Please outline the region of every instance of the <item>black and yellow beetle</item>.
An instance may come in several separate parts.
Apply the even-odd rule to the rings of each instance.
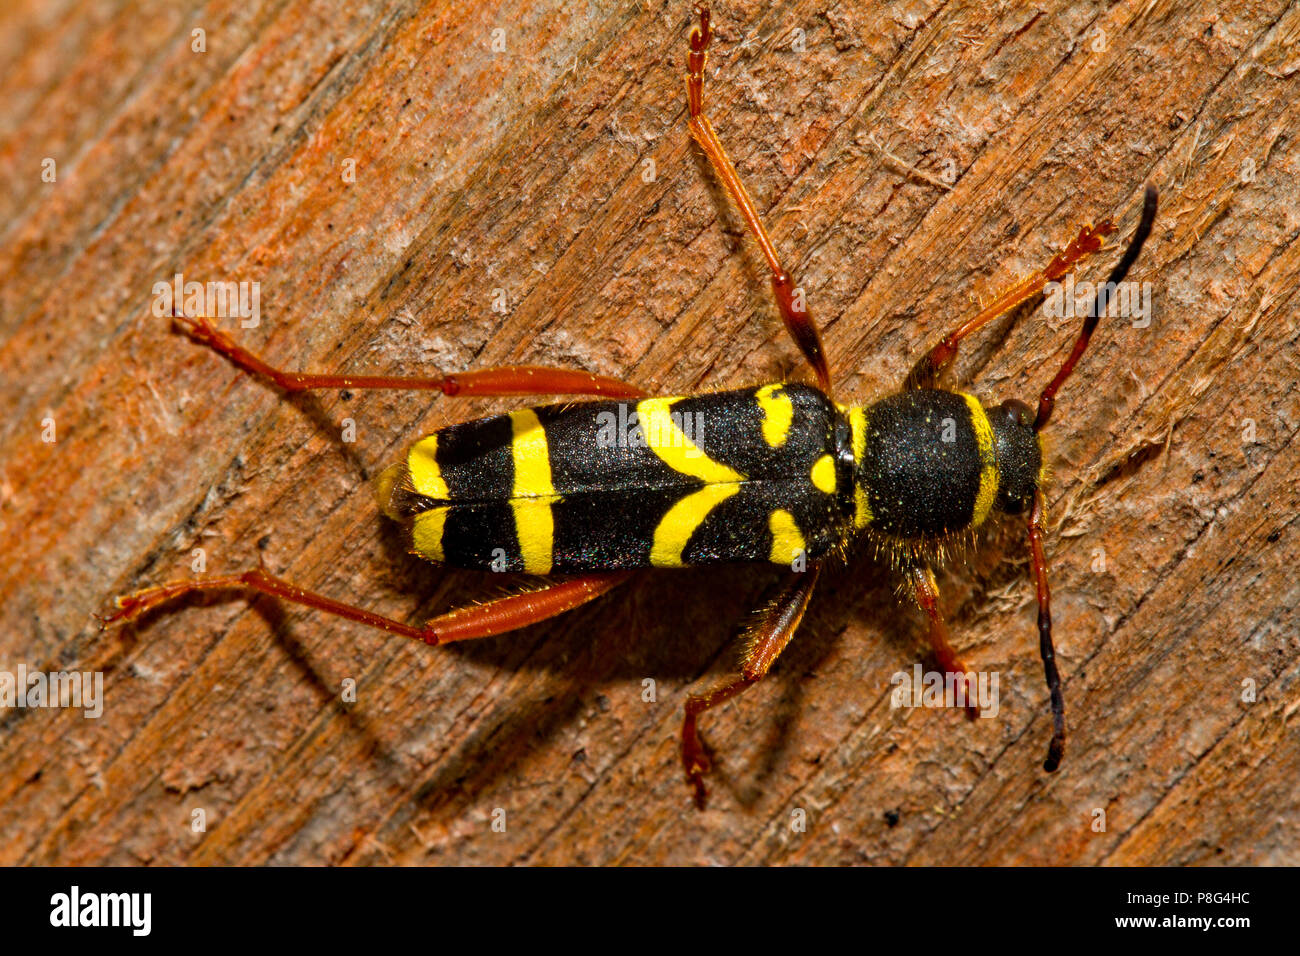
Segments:
[[[1065,746],[1064,708],[1051,640],[1049,596],[1043,548],[1043,454],[1039,433],[1050,417],[1056,392],[1080,360],[1098,321],[1151,231],[1157,204],[1155,187],[1147,187],[1139,223],[1122,257],[1097,295],[1068,359],[1040,395],[1036,410],[1014,399],[986,409],[970,394],[940,388],[939,381],[965,336],[1033,297],[1100,248],[1113,223],[1087,227],[1043,269],[1022,280],[944,338],[917,363],[900,391],[867,406],[843,406],[831,399],[829,370],[817,330],[719,139],[703,112],[703,70],[711,34],[707,8],[690,36],[687,81],[690,131],[735,201],[770,266],[774,296],[787,328],[817,376],[818,386],[785,382],[699,395],[655,398],[620,380],[558,369],[516,365],[430,378],[287,373],[269,365],[200,318],[177,316],[192,337],[286,390],[383,388],[440,390],[448,395],[587,395],[602,400],[535,407],[446,427],[416,442],[376,483],[381,510],[409,527],[412,552],[431,561],[460,568],[569,576],[535,590],[449,611],[421,626],[408,625],[294,586],[261,570],[166,584],[121,597],[107,623],[130,619],[177,596],[199,590],[233,588],[261,592],[436,645],[503,633],[562,613],[608,592],[635,570],[756,561],[788,566],[793,576],[749,630],[740,674],[686,703],[681,756],[698,805],[704,807],[708,758],[696,730],[697,717],[761,678],[795,633],[825,562],[844,557],[850,543],[865,536],[887,554],[928,619],[930,642],[944,671],[959,675],[967,671],[948,642],[932,567],[994,512],[1027,515],[1043,659],[1055,725],[1044,769],[1057,769]]]

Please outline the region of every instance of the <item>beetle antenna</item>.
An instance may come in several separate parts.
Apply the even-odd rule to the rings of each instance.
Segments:
[[[1056,392],[1073,371],[1085,350],[1102,314],[1106,312],[1115,289],[1128,273],[1150,233],[1157,210],[1158,192],[1154,184],[1148,183],[1145,190],[1143,207],[1139,223],[1121,259],[1098,290],[1086,315],[1083,326],[1070,354],[1051,382],[1041,393],[1034,430],[1039,431],[1045,426],[1053,411]]]

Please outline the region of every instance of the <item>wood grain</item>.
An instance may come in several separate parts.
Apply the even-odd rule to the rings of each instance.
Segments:
[[[1060,399],[1052,426],[1049,560],[1071,739],[1059,774],[1039,769],[1049,727],[1020,522],[991,528],[974,557],[941,575],[944,607],[967,662],[1000,675],[999,717],[970,723],[951,711],[891,709],[889,676],[922,659],[919,615],[896,603],[889,573],[868,561],[827,574],[800,634],[767,680],[705,722],[719,761],[710,810],[694,811],[678,763],[676,735],[687,690],[734,665],[734,626],[774,583],[750,569],[650,574],[565,618],[509,636],[433,651],[305,612],[232,596],[186,603],[120,632],[100,633],[92,617],[118,593],[189,574],[195,547],[222,573],[253,566],[412,621],[509,586],[416,563],[374,507],[367,480],[428,429],[506,405],[400,393],[283,397],[175,333],[150,309],[157,280],[256,280],[263,321],[238,335],[285,368],[407,374],[515,362],[565,364],[675,392],[802,375],[769,297],[761,259],[686,131],[682,65],[691,12],[685,4],[512,2],[18,2],[0,11],[0,398],[1,668],[102,670],[107,700],[99,720],[69,709],[12,709],[0,717],[0,864],[771,863],[1300,863],[1300,710],[1297,287],[1300,283],[1300,7],[1286,2],[732,3],[718,6],[707,106],[823,327],[840,401],[865,402],[895,388],[918,353],[1004,283],[1041,264],[1085,222],[1112,216],[1131,231],[1145,180],[1161,186],[1161,217],[1133,277],[1154,287],[1152,323],[1107,322]],[[1033,309],[994,324],[959,360],[958,372],[985,401],[1033,397],[1068,350],[1075,325]]]

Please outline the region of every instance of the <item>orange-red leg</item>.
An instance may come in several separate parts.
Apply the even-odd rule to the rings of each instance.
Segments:
[[[274,367],[209,323],[205,318],[176,315],[175,319],[193,339],[222,354],[243,370],[292,392],[320,389],[369,389],[436,390],[450,396],[583,395],[615,397],[638,397],[646,394],[642,388],[620,380],[579,371],[526,365],[489,368],[448,375],[420,376],[365,376],[287,372]]]
[[[117,610],[103,619],[103,627],[129,621],[159,606],[187,594],[210,590],[241,591],[264,594],[432,645],[492,636],[510,631],[557,616],[599,597],[626,580],[631,572],[614,572],[591,575],[549,583],[543,587],[479,604],[453,609],[419,626],[407,624],[293,585],[258,568],[238,575],[215,576],[175,582],[138,591],[116,599]]]
[[[734,166],[710,122],[703,112],[703,83],[708,47],[711,40],[710,15],[707,7],[698,6],[699,25],[691,31],[687,78],[689,126],[692,136],[704,151],[715,171],[724,184],[758,243],[770,269],[773,293],[787,330],[815,372],[822,389],[830,391],[830,374],[819,331],[808,311],[801,295],[797,295],[792,277],[782,266],[770,237]]]
[[[682,730],[682,759],[688,782],[692,786],[697,807],[703,811],[707,801],[707,790],[703,777],[710,770],[711,762],[698,733],[697,723],[699,716],[736,695],[762,678],[792,638],[803,617],[816,584],[820,566],[813,566],[794,581],[762,612],[762,616],[749,633],[740,674],[702,694],[688,696]]]
[[[949,333],[920,359],[909,374],[905,388],[936,388],[940,375],[954,362],[961,341],[994,319],[1014,309],[1042,291],[1047,283],[1060,280],[1086,258],[1100,249],[1104,237],[1115,231],[1115,225],[1108,220],[1094,226],[1083,225],[1076,237],[1043,268],[1022,279],[1006,289],[976,315]]]
[[[951,673],[965,682],[965,709],[968,717],[973,718],[980,716],[973,675],[949,642],[947,628],[939,608],[939,590],[932,570],[927,566],[915,566],[910,571],[916,601],[928,618],[928,638],[934,655],[946,678]]]
[[[1031,554],[1031,566],[1035,581],[1038,610],[1037,620],[1040,644],[1040,652],[1050,696],[1053,719],[1053,734],[1043,769],[1051,773],[1057,769],[1063,756],[1066,732],[1063,696],[1057,667],[1051,630],[1050,590],[1047,578],[1043,538],[1045,527],[1043,492],[1037,490],[1028,518],[1028,525]]]

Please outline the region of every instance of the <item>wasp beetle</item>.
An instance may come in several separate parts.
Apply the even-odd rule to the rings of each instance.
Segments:
[[[698,807],[704,807],[709,759],[696,729],[699,716],[761,679],[796,632],[823,567],[864,537],[886,555],[928,621],[929,640],[941,667],[959,681],[972,679],[948,642],[933,567],[995,512],[1026,517],[1032,573],[1037,593],[1040,650],[1051,700],[1053,731],[1043,768],[1057,769],[1065,743],[1064,705],[1054,655],[1044,549],[1044,460],[1040,432],[1050,419],[1057,391],[1078,363],[1117,283],[1126,276],[1151,230],[1157,203],[1155,187],[1147,186],[1139,223],[1120,260],[1091,303],[1072,351],[1032,407],[1014,399],[986,409],[972,395],[939,386],[966,336],[1037,295],[1098,249],[1114,223],[1085,227],[1046,267],[1021,280],[939,341],[916,363],[899,391],[865,407],[835,403],[820,335],[703,107],[703,78],[711,31],[708,9],[701,7],[690,35],[686,77],[689,129],[744,218],[771,271],[771,287],[784,324],[814,373],[817,385],[784,382],[698,395],[654,397],[619,379],[538,366],[509,366],[444,376],[406,377],[302,374],[277,370],[201,318],[176,316],[191,337],[284,390],[379,388],[438,390],[449,396],[580,395],[600,400],[540,406],[445,427],[418,441],[376,480],[380,509],[408,527],[412,552],[432,562],[462,568],[564,576],[537,589],[455,609],[415,627],[294,586],[261,569],[167,584],[120,597],[106,623],[127,620],[180,595],[205,589],[238,589],[266,594],[436,645],[499,634],[558,615],[612,590],[637,569],[757,562],[789,566],[793,575],[749,627],[739,674],[686,702],[680,755]]]

